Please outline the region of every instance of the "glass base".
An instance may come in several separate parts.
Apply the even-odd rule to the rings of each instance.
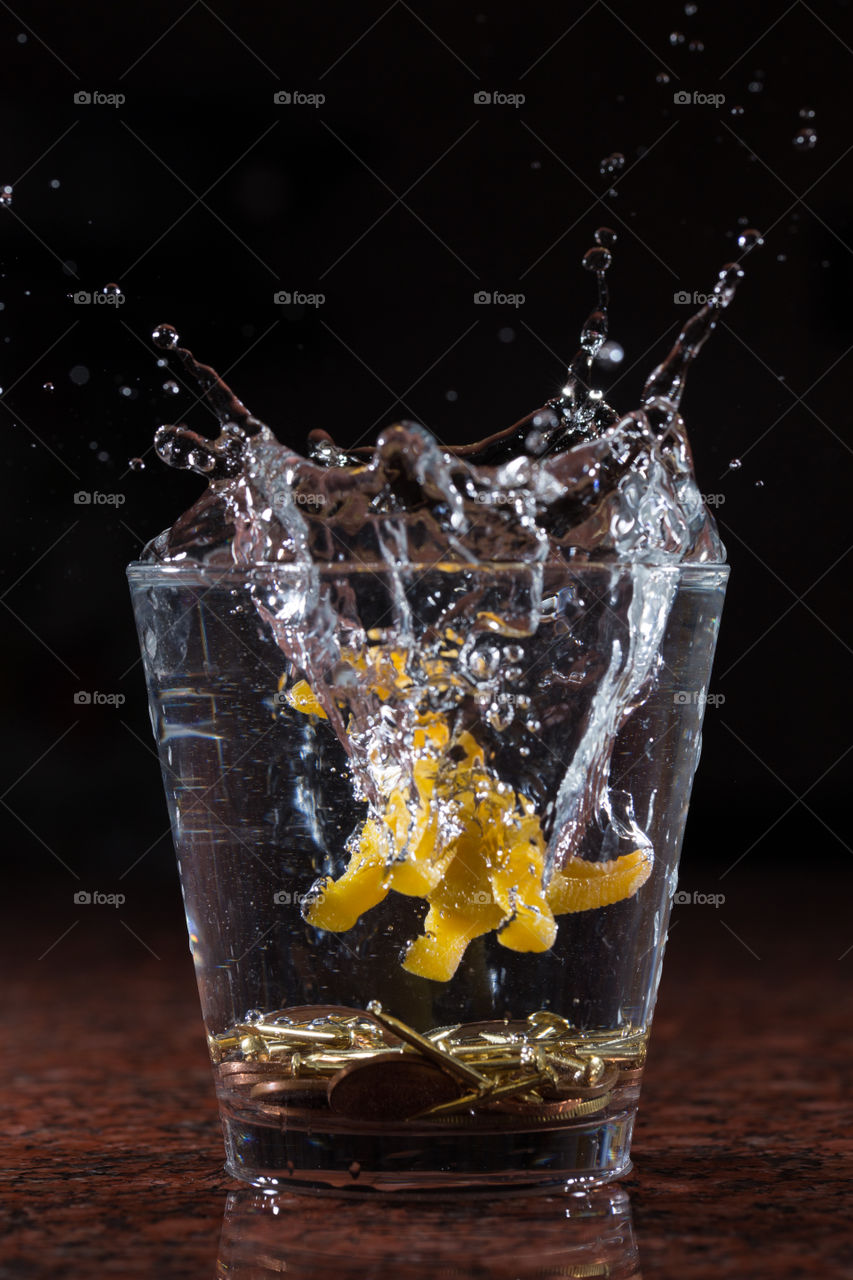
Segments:
[[[228,1174],[258,1188],[352,1192],[411,1192],[471,1189],[521,1191],[565,1185],[585,1186],[606,1182],[625,1175],[631,1168],[629,1151],[636,1110],[632,1108],[577,1125],[486,1133],[332,1133],[289,1126],[286,1130],[234,1115],[222,1114]]]

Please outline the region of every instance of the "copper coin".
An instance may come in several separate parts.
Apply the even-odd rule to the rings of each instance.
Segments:
[[[290,1095],[291,1100],[295,1096],[313,1093],[326,1093],[327,1081],[320,1079],[275,1079],[255,1082],[248,1092],[251,1098],[273,1103],[275,1098]]]
[[[353,1119],[368,1121],[395,1121],[404,1120],[434,1106],[454,1100],[462,1094],[461,1085],[437,1065],[413,1055],[379,1054],[368,1061],[356,1062],[337,1073],[329,1082],[329,1104],[335,1112]]]

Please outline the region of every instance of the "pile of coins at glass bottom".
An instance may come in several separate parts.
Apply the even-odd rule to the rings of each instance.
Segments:
[[[594,1052],[601,1044],[549,1010],[534,1011],[526,1020],[481,1022],[438,1028],[422,1035],[372,1001],[365,1012],[334,1006],[307,1006],[270,1013],[208,1039],[223,1085],[295,1119],[319,1119],[323,1112],[342,1120],[372,1124],[402,1121],[456,1126],[485,1123],[488,1127],[563,1122],[596,1114],[608,1104],[616,1081],[625,1073]],[[622,1066],[635,1076],[642,1062],[625,1060]]]

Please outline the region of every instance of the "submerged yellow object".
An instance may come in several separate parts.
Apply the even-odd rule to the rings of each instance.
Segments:
[[[436,712],[417,713],[412,738],[414,766],[404,788],[398,768],[372,760],[372,773],[385,802],[381,817],[370,817],[351,841],[348,867],[338,879],[323,881],[305,916],[314,927],[344,933],[392,891],[425,899],[429,906],[422,935],[409,944],[402,966],[409,972],[436,981],[448,981],[456,971],[471,940],[495,930],[499,944],[518,952],[545,952],[553,945],[557,932],[555,916],[599,908],[632,897],[652,874],[652,854],[642,848],[603,864],[572,858],[545,883],[546,849],[541,824],[530,800],[500,780],[486,765],[483,748],[467,730],[452,738],[446,719]],[[383,701],[412,687],[403,652],[370,646],[365,657],[347,654],[347,660],[370,681],[370,689]],[[300,713],[327,716],[306,680],[297,682],[284,696]]]

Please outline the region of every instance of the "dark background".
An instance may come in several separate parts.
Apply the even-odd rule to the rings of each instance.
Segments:
[[[767,243],[745,261],[746,280],[691,376],[686,405],[702,492],[715,495],[733,571],[711,691],[726,700],[707,710],[705,744],[685,846],[684,887],[736,896],[741,873],[771,877],[781,861],[806,870],[819,894],[849,872],[848,601],[853,245],[848,89],[853,75],[853,23],[845,3],[780,6],[644,4],[390,3],[104,5],[38,0],[20,17],[0,3],[0,182],[13,186],[11,205],[1,209],[0,380],[5,469],[3,587],[6,713],[4,807],[11,874],[39,887],[30,946],[41,955],[87,915],[72,902],[80,887],[127,895],[121,923],[147,946],[135,905],[157,895],[177,917],[178,890],[123,568],[202,488],[154,459],[150,441],[159,422],[186,420],[204,432],[214,423],[189,390],[170,395],[149,336],[155,323],[171,321],[198,356],[220,369],[251,408],[298,448],[315,425],[352,444],[400,416],[416,417],[445,441],[469,441],[507,425],[557,391],[593,294],[580,260],[601,223],[619,231],[612,273],[612,335],[626,351],[611,402],[627,410],[689,312],[673,294],[709,290],[744,224],[762,229]],[[111,283],[121,286],[122,306],[74,303],[72,295]],[[518,308],[474,305],[478,289],[525,294]],[[277,290],[325,294],[321,308],[275,305]],[[74,704],[79,690],[123,695],[122,707]],[[475,104],[477,91],[526,95],[523,106]],[[274,103],[278,91],[326,95],[322,106]],[[678,90],[726,96],[724,104],[674,104]],[[126,95],[121,106],[74,103],[78,92]],[[602,177],[599,162],[613,151],[625,154],[624,171]],[[79,491],[120,496],[123,504],[74,504]],[[818,133],[813,150],[791,141],[807,125]],[[120,929],[103,934],[108,964]],[[33,899],[7,899],[17,917]],[[144,472],[127,469],[133,455],[146,457]]]

